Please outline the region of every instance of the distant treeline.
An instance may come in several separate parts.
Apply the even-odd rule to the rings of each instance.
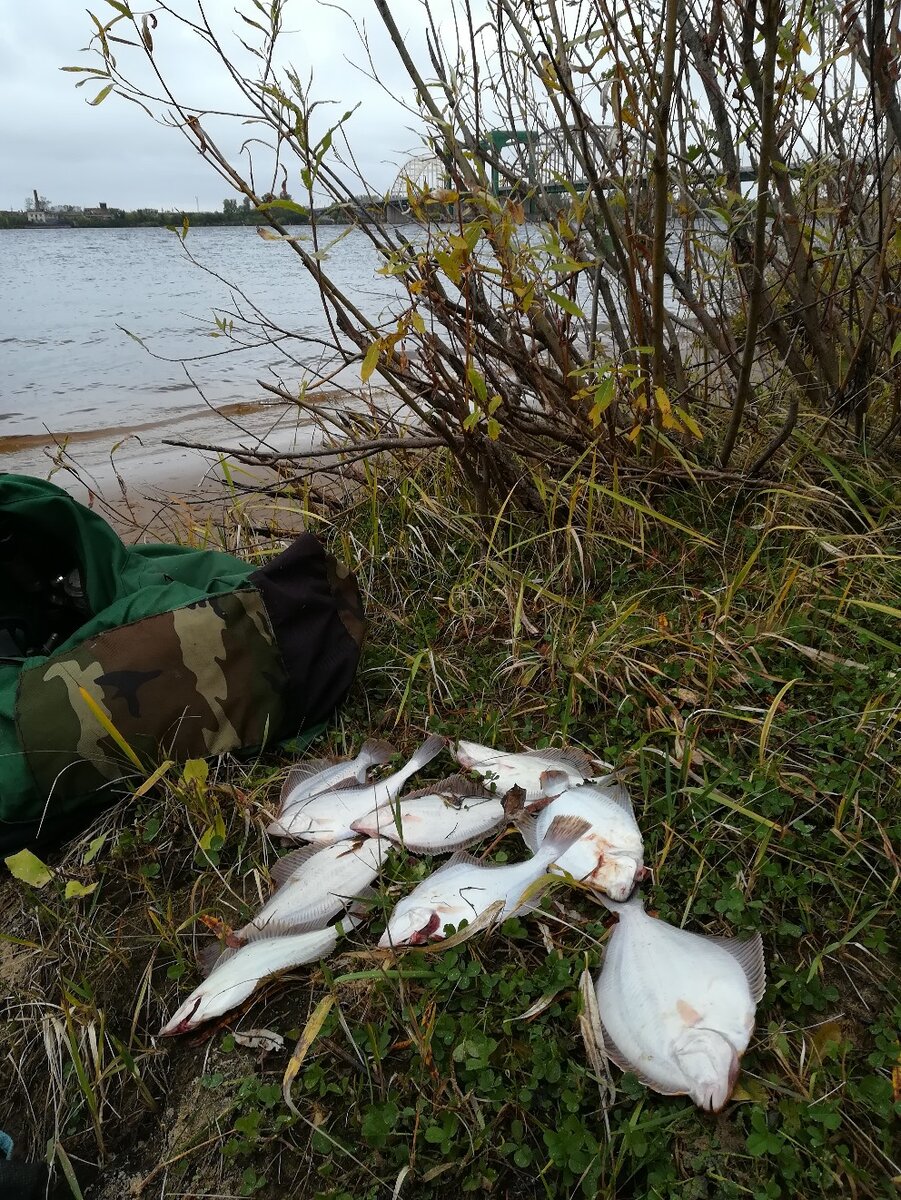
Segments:
[[[0,229],[38,228],[163,227],[174,226],[181,229],[186,218],[191,226],[252,226],[264,224],[266,220],[264,213],[255,211],[231,213],[227,214],[221,211],[184,213],[141,210],[129,212],[111,209],[102,214],[72,213],[49,214],[49,219],[45,222],[29,221],[26,212],[0,212]],[[305,217],[292,213],[289,220],[292,225],[308,223]]]

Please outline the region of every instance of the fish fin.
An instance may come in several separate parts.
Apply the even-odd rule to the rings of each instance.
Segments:
[[[198,967],[204,977],[209,976],[215,968],[223,964],[236,954],[238,947],[228,947],[219,938],[203,946],[197,953],[197,961]],[[241,930],[242,936],[245,931]]]
[[[401,803],[431,795],[459,798],[492,798],[481,782],[473,780],[460,772],[442,779],[438,782],[405,794],[401,799]]]
[[[315,758],[303,761],[292,766],[282,786],[281,796],[284,800],[291,790],[300,783],[319,772],[334,766],[336,762],[327,758]]]
[[[464,865],[483,867],[486,865],[482,860],[470,854],[465,849],[458,849],[442,866],[439,870],[443,871],[455,866]]]
[[[667,1088],[652,1080],[631,1062],[628,1058],[617,1046],[601,1018],[599,1022],[604,1044],[603,1048],[606,1055],[613,1063],[623,1071],[633,1074],[641,1083],[657,1093],[663,1095],[675,1095],[684,1094],[684,1089],[674,1088]]]
[[[514,813],[512,819],[528,847],[533,854],[537,852],[538,844],[536,829],[537,825],[537,818],[524,811]]]
[[[753,998],[756,1004],[762,998],[766,985],[766,970],[763,943],[761,935],[758,931],[750,938],[746,939],[724,936],[708,936],[708,940],[718,945],[732,955],[743,969]]]
[[[555,798],[571,788],[569,775],[564,771],[550,769],[541,773],[540,780],[542,791],[542,798]]]
[[[289,878],[296,873],[303,864],[322,850],[322,846],[308,845],[281,856],[270,868],[270,877],[276,889],[283,887]]]
[[[504,825],[505,819],[502,814],[494,824],[473,835],[462,840],[448,839],[451,844],[417,842],[404,839],[404,848],[412,854],[439,855],[447,853],[464,851],[469,847],[480,843]],[[481,865],[485,865],[481,860],[475,859]]]
[[[525,757],[541,758],[555,762],[562,763],[584,779],[588,779],[595,769],[594,762],[587,753],[579,749],[570,747],[562,749],[552,748],[546,748],[542,750],[532,750],[524,752]]]
[[[634,806],[630,795],[627,789],[614,774],[598,777],[589,780],[588,784],[594,786],[629,815],[634,817]]]
[[[252,920],[241,930],[245,940],[245,945],[262,940],[273,939],[322,930],[321,919],[312,918],[305,921],[279,920],[271,920],[261,927],[255,927]]]
[[[290,801],[291,792],[300,784],[321,771],[336,765],[333,761],[322,759],[300,764],[291,769],[282,787],[279,802],[279,811],[281,816],[290,808],[296,807]],[[316,796],[345,787],[358,786],[360,783],[355,772],[351,771],[347,776],[299,802],[300,807]],[[365,767],[363,773],[365,779]]]
[[[415,769],[419,770],[434,759],[447,745],[447,739],[437,734],[433,734],[426,738],[410,758],[408,766],[415,765]]]
[[[554,849],[561,853],[580,839],[591,827],[589,822],[577,816],[561,814],[553,818],[542,842],[542,846]]]
[[[383,765],[396,755],[396,749],[387,741],[375,739],[369,739],[362,745],[357,757],[367,760],[361,767],[357,775],[357,781],[363,784],[365,777],[365,771],[368,766]]]

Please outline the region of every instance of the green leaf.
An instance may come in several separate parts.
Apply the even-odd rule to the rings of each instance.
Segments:
[[[280,209],[301,216],[305,218],[309,216],[310,209],[292,200],[279,198],[274,200],[265,202],[259,206],[258,211],[265,209]]]
[[[365,383],[369,380],[376,368],[380,352],[381,346],[379,341],[374,341],[369,345],[364,358],[361,369],[361,381]]]
[[[583,311],[574,301],[560,293],[552,291],[548,293],[549,298],[553,300],[559,307],[569,314],[578,317],[584,317]]]
[[[487,389],[485,379],[475,366],[471,364],[467,368],[467,376],[468,380],[480,402],[483,406],[487,401]]]
[[[103,102],[103,101],[109,94],[113,88],[114,84],[110,83],[105,86],[97,95],[94,99],[88,102],[92,106],[96,106]]]
[[[599,422],[601,416],[611,404],[614,397],[614,378],[610,376],[601,382],[594,395],[594,404],[589,413],[589,420],[596,426]]]
[[[497,440],[501,431],[501,426],[495,418],[492,417],[488,419],[486,428],[489,439],[493,441]]]
[[[891,357],[894,361],[894,358],[901,354],[901,332],[896,337],[893,344],[891,352]]]
[[[66,885],[64,894],[66,899],[77,899],[92,894],[96,889],[98,885],[96,882],[89,884],[83,884],[76,880],[69,880]]]
[[[106,834],[101,834],[90,842],[88,849],[83,859],[83,865],[89,865],[96,858],[106,841]]]
[[[226,832],[225,824],[221,813],[217,813],[213,823],[204,832],[199,841],[200,848],[206,852],[219,850],[224,843]]]
[[[42,888],[53,878],[53,874],[49,868],[29,850],[24,849],[4,860],[14,878],[31,886],[38,889]]]

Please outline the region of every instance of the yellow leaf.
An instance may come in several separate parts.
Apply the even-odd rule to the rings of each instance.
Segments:
[[[155,785],[169,770],[174,764],[173,760],[166,760],[135,790],[134,797],[139,798],[147,794]]]
[[[53,877],[52,873],[48,867],[29,850],[24,849],[4,860],[13,877],[37,889],[44,887]]]
[[[643,427],[639,424],[634,426],[627,436],[627,440],[633,443],[637,441],[640,436]]]
[[[366,383],[372,375],[377,365],[380,351],[380,343],[376,341],[371,343],[366,352],[361,369],[361,381]]]
[[[184,765],[182,775],[184,784],[196,783],[201,790],[208,780],[209,770],[208,764],[205,759],[196,758],[187,760]]]
[[[688,432],[698,439],[702,439],[702,432],[696,421],[686,411],[677,406],[674,411],[682,424]]]
[[[424,282],[420,279],[416,279],[409,283],[409,290],[412,295],[417,295],[421,294],[424,288]]]
[[[655,397],[658,408],[661,413],[666,415],[670,414],[672,410],[669,398],[664,388],[658,385],[655,389]]]
[[[425,333],[425,323],[420,313],[414,310],[411,315],[411,322],[415,330],[421,335]]]
[[[300,1116],[291,1096],[291,1086],[309,1050],[319,1033],[335,1001],[334,996],[330,995],[323,998],[317,1005],[310,1017],[299,1039],[283,1076],[283,1095],[286,1105],[294,1115]]]

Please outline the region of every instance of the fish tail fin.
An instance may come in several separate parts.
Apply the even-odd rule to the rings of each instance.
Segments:
[[[444,750],[447,744],[446,739],[439,735],[431,735],[421,744],[411,757],[408,762],[397,774],[405,780],[428,764]]]
[[[364,776],[367,767],[386,764],[396,753],[395,749],[388,741],[373,739],[366,740],[360,750],[356,760],[360,763],[360,770]],[[362,783],[364,779],[358,776],[358,781]]]

